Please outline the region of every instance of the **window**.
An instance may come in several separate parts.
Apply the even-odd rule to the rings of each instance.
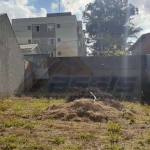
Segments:
[[[40,45],[40,39],[33,39],[33,43],[36,44]]]
[[[31,30],[31,26],[26,27],[29,29],[27,30]]]
[[[60,24],[57,24],[57,28],[60,28]]]
[[[47,44],[50,45],[55,45],[55,39],[47,39]]]
[[[33,32],[40,32],[40,25],[33,25]]]
[[[31,44],[31,39],[29,39],[28,42],[28,44]]]
[[[79,47],[81,47],[81,41],[78,42]]]
[[[57,42],[61,42],[61,38],[57,38]]]
[[[60,50],[58,53],[58,56],[62,55],[61,54]]]
[[[54,28],[54,24],[47,24],[47,31],[53,31],[55,27]]]
[[[79,28],[79,34],[82,34],[83,33],[82,28]]]

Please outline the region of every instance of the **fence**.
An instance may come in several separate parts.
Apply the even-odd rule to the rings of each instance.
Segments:
[[[26,55],[25,58],[28,61],[32,62],[33,64],[32,70],[30,70],[34,75],[34,80],[31,87],[26,91],[31,92],[50,93],[57,92],[69,92],[72,87],[81,87],[85,88],[90,87],[96,87],[100,89],[111,93],[117,97],[122,97],[128,99],[134,99],[138,100],[141,99],[143,91],[147,89],[147,84],[149,79],[147,78],[148,74],[147,68],[148,66],[148,56],[122,56],[100,57],[74,57],[66,58],[68,57],[56,58],[52,58],[47,55]]]

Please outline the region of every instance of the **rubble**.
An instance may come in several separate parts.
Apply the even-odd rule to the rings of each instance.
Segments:
[[[74,101],[76,99],[84,98],[88,98],[97,100],[102,101],[109,101],[114,99],[114,96],[106,92],[104,92],[100,90],[97,88],[76,88],[78,87],[71,89],[72,93],[68,96],[66,101],[69,102]]]

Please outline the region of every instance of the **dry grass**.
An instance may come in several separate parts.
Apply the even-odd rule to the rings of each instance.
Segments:
[[[91,100],[81,100],[70,103],[65,103],[64,100],[46,99],[44,98],[38,99],[27,97],[16,98],[15,96],[10,98],[1,100],[0,103],[0,150],[12,150],[10,149],[19,150],[80,150],[102,150],[106,149],[106,145],[110,144],[108,140],[107,127],[110,122],[114,122],[121,127],[121,132],[120,137],[118,143],[119,147],[123,150],[150,150],[150,106],[146,105],[143,106],[138,103],[133,103],[125,102],[110,104],[105,104],[102,102],[94,102]]]

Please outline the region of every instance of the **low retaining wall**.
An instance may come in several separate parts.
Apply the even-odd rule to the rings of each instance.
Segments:
[[[123,56],[101,57],[73,57],[69,58],[65,57],[61,58],[51,58],[47,55],[25,55],[25,59],[33,63],[33,72],[35,76],[34,81],[31,88],[26,91],[31,92],[49,93],[58,92],[67,92],[74,87],[81,87],[85,88],[90,87],[96,87],[111,93],[119,98],[122,97],[128,99],[133,99],[140,100],[142,95],[142,79],[144,75],[147,68],[147,56]],[[38,71],[38,76],[37,74]]]

